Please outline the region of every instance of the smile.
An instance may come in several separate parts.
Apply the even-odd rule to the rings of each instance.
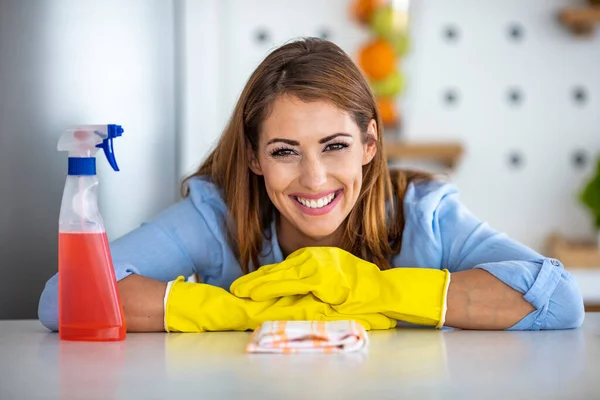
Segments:
[[[331,211],[339,201],[343,192],[343,188],[320,196],[296,194],[290,196],[302,212],[311,215],[324,215]]]
[[[312,199],[308,199],[296,196],[295,198],[298,202],[306,207],[313,208],[321,208],[327,205],[332,202],[336,195],[336,193],[335,192],[323,197],[316,200]]]

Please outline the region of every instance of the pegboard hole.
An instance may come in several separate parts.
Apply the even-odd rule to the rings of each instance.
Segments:
[[[332,33],[330,29],[326,28],[323,28],[318,31],[318,36],[320,39],[327,40],[332,40]]]
[[[443,101],[445,105],[449,107],[456,106],[459,101],[459,95],[457,90],[452,88],[451,88],[444,90],[443,97]]]
[[[264,28],[260,28],[256,31],[255,35],[255,39],[259,44],[263,44],[269,41],[270,41],[270,34],[268,30]]]
[[[507,93],[507,101],[513,106],[518,106],[522,104],[524,100],[524,94],[522,90],[518,88],[509,88],[509,89]]]
[[[583,169],[588,165],[589,159],[588,155],[585,151],[580,149],[581,150],[576,150],[572,155],[572,163],[575,168],[579,169]]]
[[[572,92],[572,96],[573,100],[577,105],[582,106],[586,104],[588,100],[589,96],[586,88],[582,86],[579,86],[574,88]]]
[[[448,25],[444,27],[442,32],[443,34],[444,39],[448,42],[454,43],[458,41],[460,34],[458,27],[454,25]]]
[[[520,23],[514,22],[509,24],[507,31],[509,40],[516,42],[519,42],[523,40],[525,35],[525,29]]]
[[[513,169],[521,169],[524,167],[525,161],[524,155],[521,152],[517,151],[513,151],[509,153],[508,160],[509,166]]]

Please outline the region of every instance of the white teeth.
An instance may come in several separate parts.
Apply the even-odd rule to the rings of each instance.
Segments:
[[[335,197],[335,193],[331,193],[330,195],[324,197],[317,200],[311,200],[298,197],[296,197],[296,200],[301,204],[307,207],[312,208],[321,208],[329,204]]]

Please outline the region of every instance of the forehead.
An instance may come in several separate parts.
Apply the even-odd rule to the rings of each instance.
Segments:
[[[328,101],[319,101],[305,102],[295,97],[289,96],[281,96],[274,101],[270,114],[262,124],[261,135],[261,140],[275,138],[284,138],[298,140],[314,138],[318,138],[340,132],[355,134],[359,134],[359,128],[348,113]]]

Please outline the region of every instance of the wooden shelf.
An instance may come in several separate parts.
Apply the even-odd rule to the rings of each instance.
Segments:
[[[600,249],[595,242],[569,241],[557,234],[551,234],[547,240],[548,256],[560,260],[567,269],[571,268],[586,269],[596,269],[600,272]]]
[[[589,6],[572,7],[564,9],[558,13],[558,20],[569,29],[573,33],[580,36],[587,36],[593,33],[595,24],[600,23],[600,5],[587,5]]]
[[[453,142],[445,143],[438,143],[434,142],[426,143],[418,143],[395,140],[389,140],[384,142],[384,148],[387,159],[391,161],[396,160],[402,160],[413,161],[417,160],[424,161],[429,161],[441,163],[447,167],[452,168],[456,165],[463,153],[463,148],[461,144]]]

